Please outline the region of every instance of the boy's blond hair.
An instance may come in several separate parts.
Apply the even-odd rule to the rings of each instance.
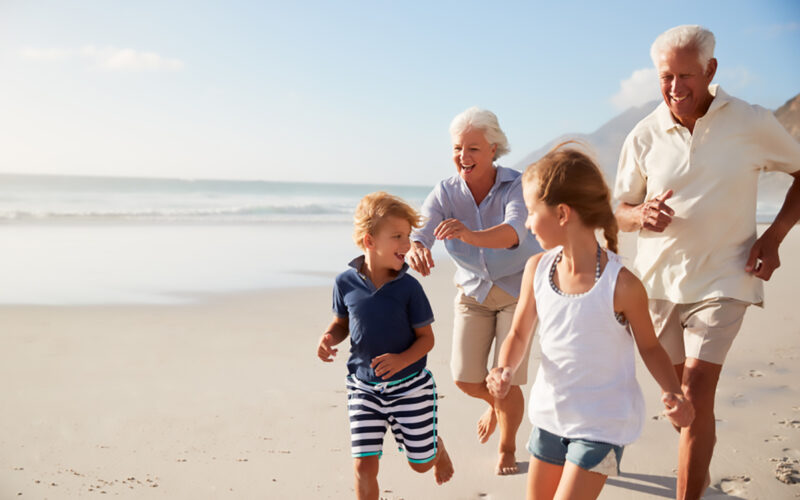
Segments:
[[[423,217],[413,208],[400,198],[383,191],[379,191],[367,195],[359,202],[354,215],[354,227],[353,238],[355,243],[363,250],[365,249],[363,242],[364,237],[368,234],[375,236],[382,221],[388,216],[394,216],[408,221],[412,228],[420,228],[423,223]]]

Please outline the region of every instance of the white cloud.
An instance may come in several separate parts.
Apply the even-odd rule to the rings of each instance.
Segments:
[[[57,61],[78,60],[92,63],[96,66],[111,71],[141,72],[146,71],[177,71],[183,69],[184,63],[178,59],[164,57],[156,53],[110,47],[97,47],[90,44],[79,49],[49,48],[23,48],[19,53],[23,59],[39,61]]]
[[[618,109],[623,110],[644,104],[655,99],[659,99],[659,91],[657,75],[655,68],[644,68],[633,71],[630,77],[620,82],[620,89],[611,99],[612,104]]]

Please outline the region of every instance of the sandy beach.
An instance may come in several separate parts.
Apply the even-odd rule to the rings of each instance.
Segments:
[[[315,356],[316,343],[331,316],[329,286],[201,297],[190,305],[70,306],[0,306],[0,379],[3,409],[0,416],[0,498],[58,499],[107,495],[128,498],[199,499],[212,498],[261,499],[354,498],[344,386],[346,343],[334,364],[322,364]],[[766,287],[766,308],[751,307],[723,371],[717,398],[718,442],[711,468],[712,484],[705,497],[741,499],[800,499],[800,469],[800,309],[794,304],[800,278],[800,231],[796,227],[782,246],[783,265]],[[436,487],[432,476],[412,473],[388,435],[379,480],[385,499],[523,499],[526,475],[495,477],[496,435],[485,445],[478,444],[474,428],[483,406],[458,392],[448,373],[454,289],[451,262],[440,258],[433,275],[422,280],[436,315],[437,343],[428,360],[440,392],[440,429],[456,468],[452,482]],[[608,480],[601,499],[673,499],[678,436],[660,415],[658,388],[639,362],[639,380],[647,399],[648,417],[642,437],[625,451],[622,476]],[[524,447],[531,427],[526,418],[518,435],[518,459],[524,473],[530,458]],[[626,237],[622,254],[629,257],[632,239]]]

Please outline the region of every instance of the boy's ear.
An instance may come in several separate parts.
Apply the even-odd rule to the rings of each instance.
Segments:
[[[368,233],[366,233],[363,238],[362,242],[364,246],[365,249],[370,249],[374,248],[374,239],[372,235]]]

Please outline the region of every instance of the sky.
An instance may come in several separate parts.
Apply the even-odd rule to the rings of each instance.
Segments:
[[[715,81],[733,95],[774,110],[800,92],[800,3],[796,0],[753,0],[560,2],[386,1],[377,0],[301,1],[51,1],[0,0],[0,173],[26,173],[430,185],[455,172],[450,153],[449,123],[456,114],[474,105],[495,111],[513,149],[498,162],[509,167],[562,133],[590,133],[625,109],[660,97],[648,49],[658,33],[678,24],[701,24],[716,33],[719,67]]]

